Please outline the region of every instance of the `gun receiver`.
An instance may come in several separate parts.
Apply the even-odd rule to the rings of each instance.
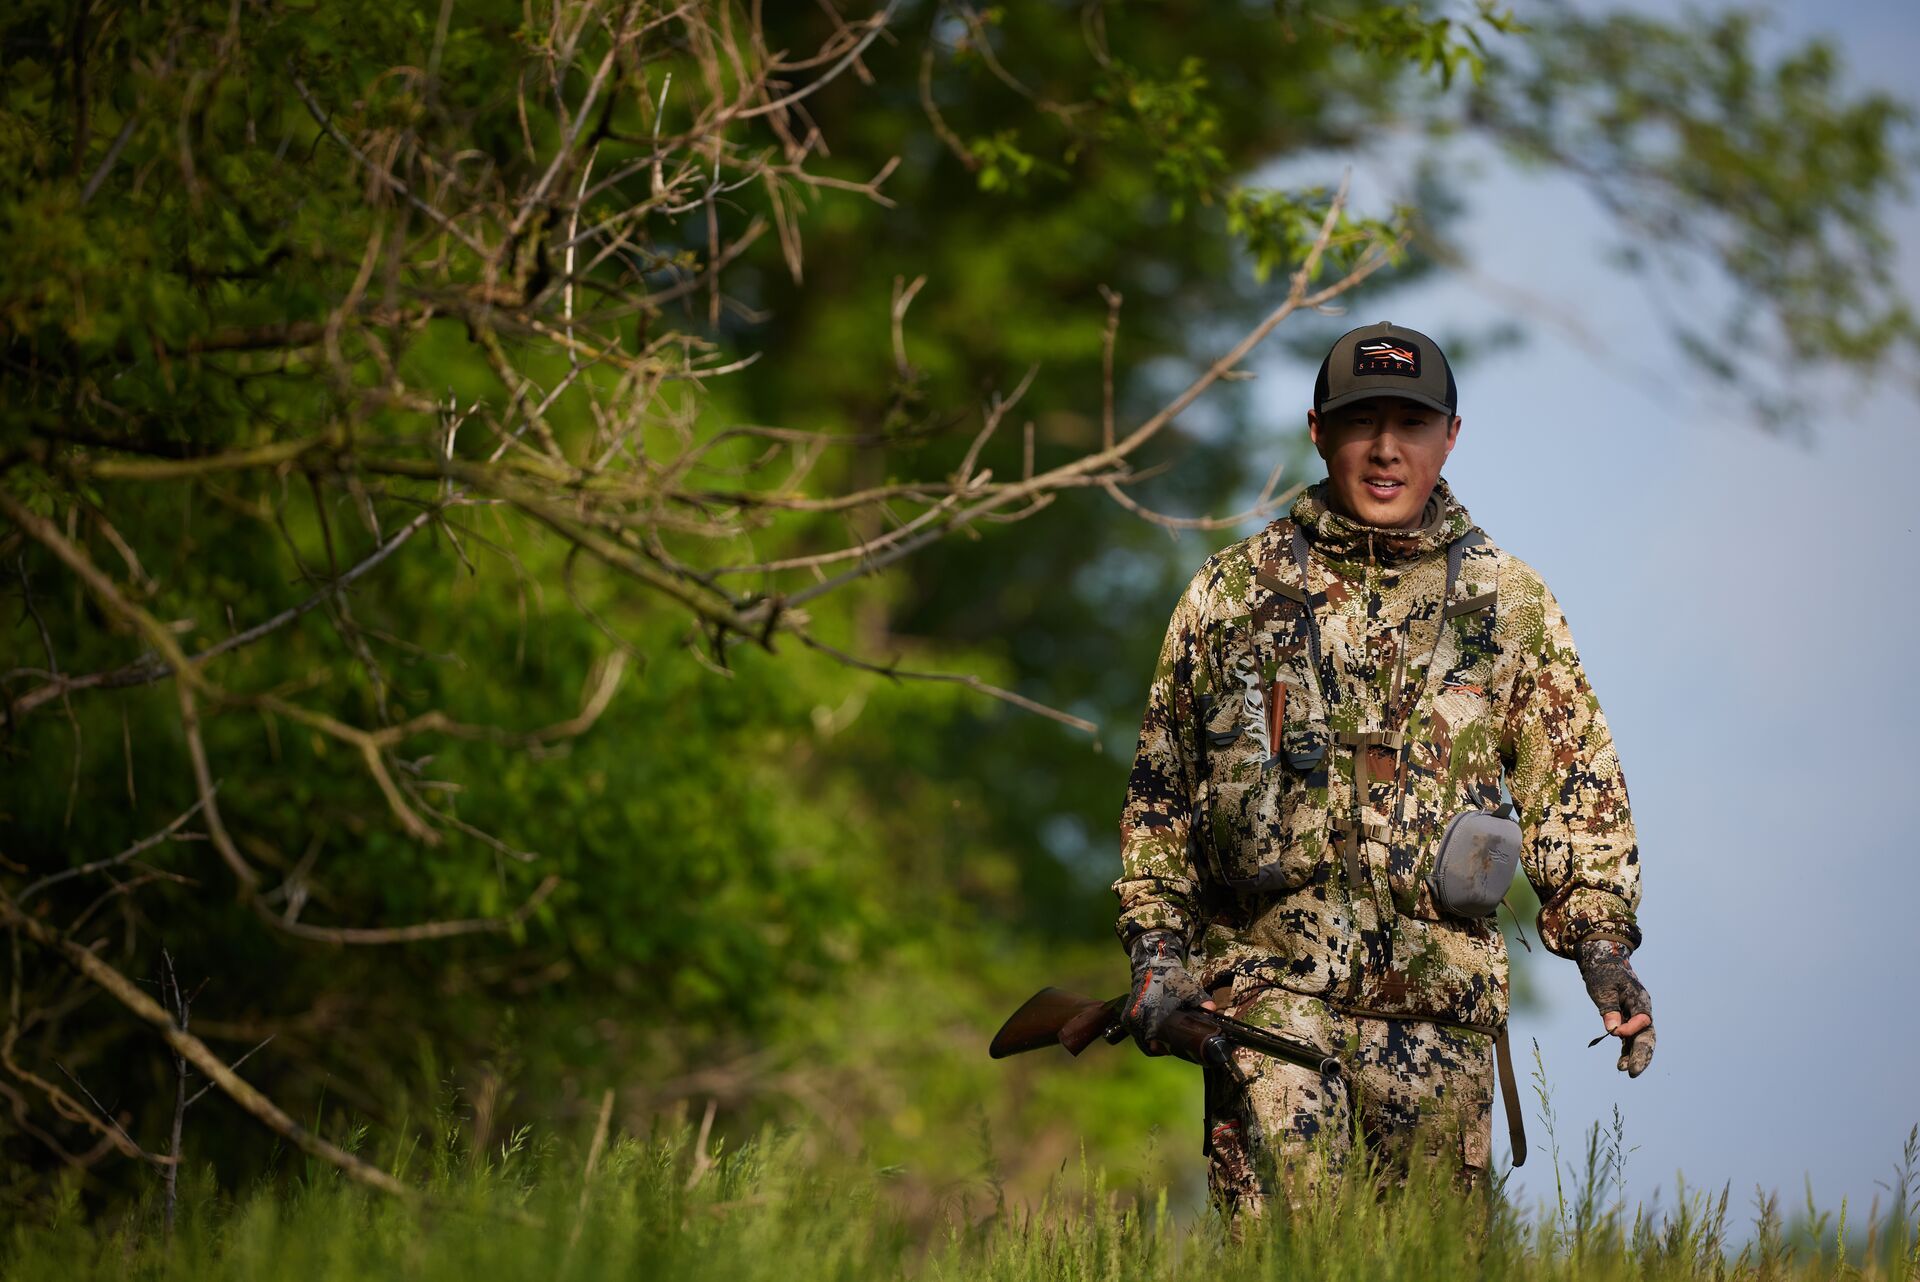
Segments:
[[[1103,1001],[1048,986],[1037,993],[1011,1015],[990,1043],[989,1055],[997,1059],[1057,1044],[1076,1056],[1098,1039],[1115,1045],[1127,1036],[1121,1017],[1124,996]],[[1317,1073],[1336,1075],[1341,1071],[1339,1060],[1314,1046],[1216,1012],[1190,1008],[1173,1014],[1163,1030],[1163,1038],[1172,1054],[1194,1063],[1223,1063],[1231,1045],[1254,1050]]]

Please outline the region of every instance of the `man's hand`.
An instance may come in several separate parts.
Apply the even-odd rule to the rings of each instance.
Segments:
[[[1588,993],[1601,1014],[1606,1031],[1622,1040],[1617,1067],[1635,1078],[1646,1069],[1654,1053],[1656,1038],[1652,1020],[1650,996],[1630,965],[1630,947],[1618,941],[1604,938],[1584,940],[1578,948],[1578,962]]]
[[[1214,1011],[1215,1005],[1185,967],[1185,945],[1173,931],[1155,929],[1138,936],[1131,948],[1133,982],[1122,1014],[1123,1023],[1143,1052],[1153,1057],[1169,1053],[1158,1037],[1165,1020],[1178,1010],[1192,1006]]]

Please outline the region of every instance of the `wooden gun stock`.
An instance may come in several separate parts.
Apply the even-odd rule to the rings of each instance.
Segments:
[[[1105,1002],[1048,986],[1037,993],[1010,1016],[989,1045],[990,1056],[997,1059],[1058,1044],[1075,1056],[1100,1037],[1117,1042],[1124,1034],[1120,1027],[1121,997]]]

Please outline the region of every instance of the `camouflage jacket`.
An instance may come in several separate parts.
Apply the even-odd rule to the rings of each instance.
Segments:
[[[1328,507],[1323,484],[1305,491],[1286,516],[1206,559],[1175,606],[1153,676],[1122,816],[1119,934],[1127,942],[1144,929],[1173,928],[1190,941],[1203,985],[1273,983],[1357,1009],[1492,1025],[1505,1023],[1509,995],[1505,939],[1495,920],[1443,917],[1425,884],[1438,838],[1454,813],[1500,805],[1503,774],[1523,831],[1522,868],[1543,902],[1536,926],[1547,950],[1570,958],[1581,940],[1600,934],[1638,945],[1639,861],[1621,766],[1556,600],[1532,567],[1483,540],[1462,552],[1453,592],[1444,603],[1448,544],[1477,527],[1440,480],[1416,532],[1362,526]],[[1292,549],[1296,523],[1311,549],[1304,583]],[[1267,868],[1260,890],[1233,892],[1224,883]],[[1318,621],[1318,674],[1306,610]]]

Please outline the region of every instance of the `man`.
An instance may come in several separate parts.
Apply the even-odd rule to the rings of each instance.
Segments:
[[[1638,1077],[1655,1049],[1650,1000],[1627,959],[1638,943],[1639,861],[1619,759],[1557,603],[1533,568],[1487,541],[1439,474],[1460,433],[1455,381],[1441,349],[1422,333],[1382,323],[1344,334],[1322,362],[1307,423],[1329,475],[1264,530],[1207,558],[1173,611],[1153,679],[1122,818],[1119,932],[1135,966],[1126,1026],[1150,1055],[1163,1019],[1183,1006],[1204,1006],[1295,1035],[1338,1054],[1345,1072],[1323,1075],[1240,1049],[1229,1073],[1209,1067],[1209,1185],[1226,1210],[1256,1213],[1278,1191],[1296,1206],[1342,1166],[1356,1139],[1403,1168],[1415,1153],[1442,1159],[1463,1185],[1476,1185],[1489,1162],[1495,1044],[1515,1120],[1504,1034],[1509,994],[1505,938],[1493,913],[1515,854],[1541,900],[1537,931],[1547,951],[1576,960],[1608,1032],[1619,1038],[1618,1067]],[[1468,830],[1488,839],[1466,852]]]

